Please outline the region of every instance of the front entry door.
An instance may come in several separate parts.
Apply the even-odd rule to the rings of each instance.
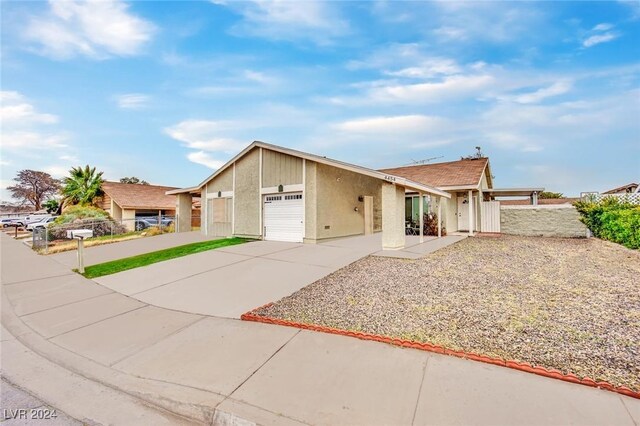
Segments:
[[[458,231],[464,231],[462,230],[468,231],[469,225],[469,203],[468,194],[464,194],[464,196],[458,196],[457,199],[458,204],[457,208],[458,222]]]

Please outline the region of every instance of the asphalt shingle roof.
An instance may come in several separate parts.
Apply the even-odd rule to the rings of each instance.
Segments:
[[[406,178],[422,184],[438,187],[476,185],[479,183],[488,161],[488,157],[479,159],[465,160],[430,164],[406,166],[395,168],[381,169],[382,172]]]
[[[165,192],[177,188],[164,186],[133,184],[128,184],[107,181],[102,184],[102,190],[114,200],[121,208],[150,209],[170,209],[172,210],[176,208],[176,195],[166,195]]]

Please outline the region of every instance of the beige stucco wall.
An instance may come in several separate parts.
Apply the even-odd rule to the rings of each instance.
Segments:
[[[501,206],[500,214],[501,232],[505,234],[531,236],[564,237],[578,238],[587,236],[587,228],[579,219],[580,215],[574,207],[569,205],[563,206],[546,205],[542,206]]]
[[[122,210],[120,206],[111,199],[110,202],[110,208],[109,212],[113,219],[119,222],[122,218]]]
[[[132,209],[121,209],[122,215],[122,222],[128,230],[132,231],[135,230],[135,216],[136,210]]]
[[[259,178],[260,172],[259,161],[260,159],[259,148],[255,148],[239,159],[236,163],[236,187],[234,192],[235,198],[235,235],[253,237],[260,237],[262,233],[260,227],[261,198],[259,188]]]
[[[457,205],[457,196],[455,192],[453,192],[450,199],[442,198],[443,205],[442,210],[442,215],[445,221],[445,227],[447,232],[454,232],[458,230]]]
[[[382,207],[381,190],[382,180],[344,170],[318,163],[316,167],[316,215],[317,219],[316,230],[316,239],[323,239],[352,235],[364,234],[364,202],[358,201],[358,196],[373,196],[374,210],[374,231],[380,231],[382,227]],[[307,179],[309,174],[307,169]],[[358,211],[353,210],[357,207]]]
[[[217,176],[207,183],[206,187],[209,194],[213,194],[218,192],[233,191],[233,166],[230,166],[225,170]]]
[[[306,161],[305,168],[305,184],[304,188],[305,206],[305,242],[315,242],[317,238],[317,163],[310,161]]]
[[[279,185],[303,184],[303,160],[300,158],[277,152],[266,149],[263,149],[263,164],[262,171],[263,175],[262,188],[276,187]]]

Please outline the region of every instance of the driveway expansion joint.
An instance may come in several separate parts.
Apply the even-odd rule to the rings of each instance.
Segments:
[[[101,319],[97,321],[78,327],[50,337],[46,338],[48,340],[56,338],[75,331],[80,330],[84,328],[98,324],[104,321],[113,319],[125,314],[127,314],[135,311],[150,306],[148,305],[143,305],[117,314],[106,318]],[[28,324],[26,325],[31,328]]]
[[[164,340],[188,328],[207,318],[205,316],[194,314],[190,314],[199,317],[193,321],[175,330],[167,335],[161,337],[149,344],[142,347],[138,350],[119,359],[107,365],[109,367],[113,367],[117,364],[141,352],[154,346]]]
[[[5,283],[3,281],[2,285],[5,286],[10,286],[18,284],[22,284],[31,282],[35,281],[48,280],[54,278],[59,278],[61,277],[75,275],[76,273],[72,271],[68,271],[70,272],[58,275],[54,275],[45,277],[26,280],[17,281]]]
[[[299,330],[295,333],[272,354],[245,379],[237,386],[229,394],[224,400],[231,398],[234,393],[240,388],[249,380],[261,369],[272,359],[287,345],[297,336],[299,335],[302,330]]]
[[[415,423],[416,416],[418,411],[418,407],[420,402],[422,391],[426,375],[426,373],[430,357],[427,357],[425,360],[422,371],[422,379],[421,379],[419,388],[416,400],[416,403],[413,414],[411,424],[414,425]]]

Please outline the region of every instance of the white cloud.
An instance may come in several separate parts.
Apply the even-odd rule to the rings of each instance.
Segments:
[[[138,93],[132,93],[128,94],[117,95],[115,98],[117,104],[119,108],[126,109],[140,109],[145,108],[150,100],[150,97],[146,95]]]
[[[69,175],[69,172],[71,168],[71,166],[59,165],[49,165],[42,168],[43,171],[50,174],[52,177],[57,178],[62,178]]]
[[[234,29],[234,34],[242,36],[256,36],[279,40],[310,40],[320,44],[326,44],[336,37],[343,36],[349,32],[348,22],[341,18],[331,3],[314,0],[309,0],[301,2],[282,0],[253,0],[245,2],[233,2],[224,4],[243,16],[243,22]]]
[[[27,26],[25,33],[26,39],[37,44],[39,53],[58,59],[65,59],[80,55],[96,58],[103,58],[114,55],[119,56],[131,56],[139,53],[144,45],[150,41],[156,29],[153,24],[132,14],[128,10],[129,6],[120,0],[90,0],[85,2],[73,0],[58,1],[50,0],[50,11],[43,16],[34,17]]]
[[[594,46],[598,44],[609,42],[614,40],[619,37],[619,33],[610,32],[605,33],[593,35],[585,39],[582,44],[584,48],[588,48]]]
[[[226,162],[214,159],[210,154],[203,151],[190,152],[192,153],[187,154],[187,159],[192,162],[198,164],[203,165],[214,170],[220,168]]]
[[[17,92],[13,91],[2,91],[0,94],[0,119],[3,125],[6,126],[17,124],[33,124],[37,123],[46,124],[56,123],[59,119],[55,115],[37,112],[35,108],[24,96]]]
[[[614,27],[612,24],[606,23],[601,23],[593,27],[592,31],[607,31],[613,28]]]
[[[243,73],[244,77],[248,80],[262,84],[270,84],[275,82],[276,80],[275,78],[268,76],[264,73],[251,70],[245,70]]]
[[[183,143],[184,147],[195,150],[187,154],[187,159],[192,162],[203,165],[212,169],[216,169],[223,165],[224,161],[216,159],[217,155],[225,158],[247,145],[241,141],[225,136],[229,132],[236,130],[239,126],[238,123],[230,121],[223,121],[201,120],[189,119],[164,129],[164,132],[171,137]]]
[[[67,147],[68,136],[64,133],[51,129],[51,126],[58,122],[58,116],[51,114],[39,112],[24,95],[15,91],[1,91],[0,96],[0,121],[2,125],[2,148],[17,156],[36,157],[44,154],[44,151]]]
[[[539,89],[534,92],[521,95],[516,97],[515,100],[516,102],[524,104],[535,103],[539,102],[549,97],[557,96],[566,93],[570,90],[572,86],[571,81],[559,81],[547,87]]]
[[[79,163],[80,161],[77,156],[71,155],[61,155],[59,158],[60,160],[65,161],[71,163]]]
[[[2,145],[3,149],[21,151],[26,149],[26,154],[30,152],[34,154],[40,153],[43,150],[63,148],[68,146],[66,143],[67,139],[66,136],[54,134],[46,134],[30,131],[13,131],[9,132],[4,132],[2,139]]]
[[[438,102],[458,98],[470,97],[479,95],[482,91],[494,83],[494,78],[489,75],[456,75],[443,78],[441,81],[412,84],[394,84],[380,87],[376,87],[370,90],[367,96],[369,100],[382,103],[399,103],[418,104]]]
[[[384,73],[392,76],[414,78],[431,78],[440,75],[449,75],[461,72],[460,66],[453,60],[445,58],[430,58],[415,66],[405,68],[395,71],[386,71]]]
[[[438,117],[422,115],[407,115],[403,116],[383,116],[363,118],[345,121],[334,125],[333,127],[340,131],[357,134],[364,134],[368,136],[374,135],[387,134],[397,135],[401,134],[434,131],[441,127],[446,123],[445,119]]]
[[[229,153],[236,151],[246,145],[243,142],[230,138],[224,136],[225,132],[238,128],[238,123],[227,121],[190,120],[185,120],[173,126],[164,129],[165,133],[176,140],[183,142],[186,147],[194,149],[210,151],[219,151]]]
[[[391,67],[406,67],[413,66],[429,58],[429,56],[424,47],[417,43],[392,43],[379,48],[375,49],[360,59],[352,60],[347,63],[347,68],[351,70],[368,69],[383,69]]]
[[[512,43],[523,37],[530,37],[536,35],[532,28],[536,27],[543,14],[539,9],[533,5],[522,2],[483,2],[442,1],[432,3],[433,8],[430,12],[429,17],[437,22],[433,34],[444,42],[450,41],[455,42],[467,41],[471,42],[486,41],[497,43]]]

